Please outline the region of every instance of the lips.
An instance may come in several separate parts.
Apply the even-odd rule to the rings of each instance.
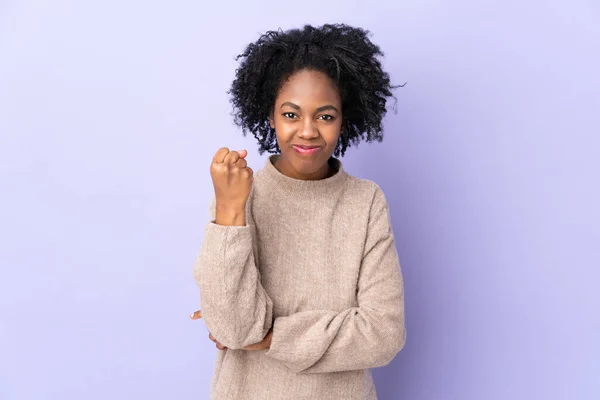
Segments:
[[[320,146],[308,145],[293,145],[294,150],[298,153],[302,155],[311,155],[317,152],[321,148]]]

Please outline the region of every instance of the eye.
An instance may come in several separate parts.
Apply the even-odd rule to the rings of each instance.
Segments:
[[[297,117],[295,113],[290,112],[286,112],[282,114],[285,118],[292,119],[293,119]]]
[[[330,115],[322,115],[318,118],[323,120],[326,121],[332,121],[336,118],[334,116]]]

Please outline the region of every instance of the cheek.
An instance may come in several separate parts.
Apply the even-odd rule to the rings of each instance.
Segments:
[[[335,126],[331,126],[326,129],[322,130],[322,135],[328,147],[336,147],[338,142],[338,139],[341,133],[341,125],[337,125]]]
[[[275,119],[275,128],[277,139],[279,143],[285,143],[289,141],[294,135],[295,129],[293,124],[287,123],[287,121],[280,119]]]

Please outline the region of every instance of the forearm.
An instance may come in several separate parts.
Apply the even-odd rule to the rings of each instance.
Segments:
[[[395,313],[383,313],[358,307],[345,310],[339,313],[323,310],[309,311],[275,319],[271,347],[267,355],[280,361],[295,372],[312,373],[324,373],[373,368],[387,365],[402,348],[405,341],[405,332],[401,305],[399,304]]]
[[[200,253],[194,268],[196,280],[200,288],[203,317],[211,333],[224,345],[232,349],[241,348],[261,341],[272,326],[272,302],[261,284],[258,269],[255,264],[252,248],[252,239],[249,226],[224,226],[210,223],[207,228]]]

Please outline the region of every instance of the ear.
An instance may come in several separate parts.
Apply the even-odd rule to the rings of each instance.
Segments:
[[[275,125],[273,116],[272,114],[269,118],[269,123],[271,128],[274,129],[275,129]]]

